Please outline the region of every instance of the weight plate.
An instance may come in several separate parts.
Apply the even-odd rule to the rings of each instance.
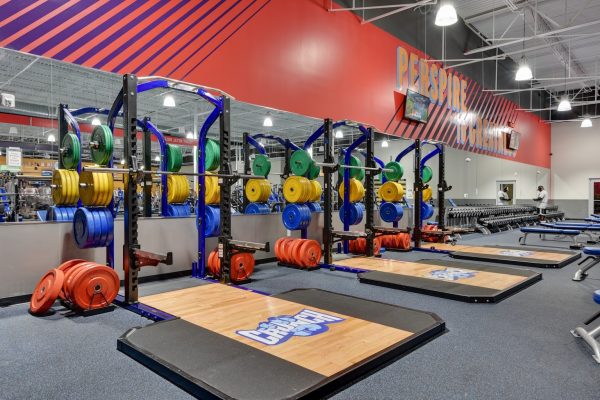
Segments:
[[[287,202],[294,203],[303,203],[309,200],[312,193],[312,186],[309,180],[303,177],[299,176],[290,176],[285,180],[283,188],[284,196]]]
[[[251,253],[243,252],[232,254],[230,261],[230,276],[232,283],[241,282],[245,281],[249,279],[254,270],[255,262],[253,255]]]
[[[73,259],[63,262],[60,266],[56,268],[61,271],[65,274],[65,279],[62,286],[59,294],[59,298],[65,300],[67,299],[64,290],[64,282],[66,282],[66,278],[68,271],[76,267],[80,264],[86,262],[86,260],[80,259]]]
[[[306,203],[306,205],[311,211],[312,212],[318,212],[322,211],[320,204],[321,203],[315,202],[310,202]]]
[[[268,204],[262,203],[249,203],[246,207],[244,211],[245,214],[266,214],[270,213],[270,207]]]
[[[80,175],[80,183],[85,186],[81,187],[79,192],[82,203],[86,206],[92,206],[96,204],[96,201],[98,186],[96,173],[88,171],[82,171]]]
[[[105,209],[104,211],[106,218],[108,222],[108,232],[106,241],[106,245],[110,244],[113,241],[114,237],[114,219],[113,215],[109,209]]]
[[[432,190],[430,187],[423,189],[422,195],[423,201],[429,201],[432,197]]]
[[[267,177],[270,172],[271,168],[271,162],[268,156],[261,154],[257,154],[254,159],[252,165],[252,172],[254,175]]]
[[[302,229],[308,226],[311,220],[311,216],[310,209],[306,206],[302,204],[287,204],[282,214],[282,219],[283,223],[287,229],[291,230],[295,230]]]
[[[303,240],[301,239],[295,239],[291,245],[290,250],[290,254],[291,264],[301,267],[303,267],[302,256],[300,249],[302,245]]]
[[[309,267],[315,267],[320,262],[322,254],[321,245],[315,240],[304,240],[299,252],[303,255],[303,262],[304,266]]]
[[[73,289],[70,295],[73,302],[78,308],[85,310],[92,310],[108,306],[117,296],[120,282],[117,273],[109,267],[97,264],[96,266],[83,270],[74,277],[72,287]]]
[[[391,172],[389,171],[384,171],[384,175],[388,181],[396,181],[400,180],[403,176],[403,166],[399,163],[395,161],[391,161],[386,164],[384,168],[392,170]]]
[[[397,202],[401,201],[404,196],[404,190],[403,186],[399,183],[394,181],[387,181],[380,187],[379,191],[379,195],[384,201],[389,202]]]
[[[401,204],[397,203],[387,202],[383,202],[380,207],[380,216],[383,221],[390,223],[399,221],[403,216],[403,208]]]
[[[49,310],[57,299],[63,286],[64,278],[64,273],[60,270],[56,269],[52,269],[45,274],[36,286],[30,301],[30,307],[29,309],[31,313],[39,315],[43,314]]]
[[[356,170],[358,171],[356,178],[358,180],[362,182],[365,178],[365,170],[360,169]]]
[[[82,249],[88,247],[88,239],[89,235],[88,218],[89,211],[84,208],[78,208],[74,215],[73,224],[73,233],[75,241],[78,247]]]
[[[64,191],[63,185],[64,181],[63,174],[61,169],[53,170],[52,180],[51,182],[52,186],[51,191],[53,201],[55,205],[61,204],[65,196]]]
[[[245,189],[245,193],[247,198],[250,202],[267,202],[271,193],[271,187],[269,181],[266,179],[249,179],[246,183]]]
[[[421,218],[422,220],[426,220],[432,217],[434,213],[434,208],[430,204],[423,202],[421,202]]]
[[[98,247],[105,247],[107,242],[108,234],[108,219],[106,218],[106,214],[103,209],[99,209],[97,210],[93,210],[97,213],[100,224],[100,228],[101,226],[99,238],[97,244]]]
[[[113,136],[110,128],[106,125],[99,125],[94,128],[90,140],[90,151],[92,160],[97,164],[102,166],[107,165],[112,158],[113,144]]]
[[[219,143],[211,139],[206,139],[205,146],[205,169],[208,171],[213,171],[219,168],[220,160],[220,148]]]
[[[309,169],[307,177],[312,180],[316,179],[319,177],[321,170],[321,169],[316,163],[312,163]]]
[[[433,176],[433,172],[430,166],[424,166],[421,172],[421,176],[424,183],[426,183],[430,182]]]
[[[348,225],[356,225],[362,222],[363,217],[364,213],[364,205],[361,203],[352,203],[347,205],[347,209]],[[342,222],[344,222],[344,214],[346,207],[342,206],[339,211],[339,217]]]
[[[306,176],[314,162],[312,158],[306,150],[300,149],[293,152],[290,159],[290,167],[293,174],[297,176]]]
[[[167,171],[176,172],[180,171],[182,164],[183,159],[182,150],[179,146],[171,144],[167,144]]]
[[[359,158],[355,156],[351,155],[349,165],[352,166],[362,166],[362,164]],[[356,178],[359,176],[361,169],[351,168],[350,171],[350,177],[352,178]],[[339,162],[340,164],[339,172],[342,177],[343,177],[345,168],[343,165],[344,165],[345,158],[341,157]]]
[[[61,144],[61,157],[62,163],[65,169],[76,169],[78,165],[80,158],[80,148],[79,141],[76,135],[71,133],[66,133]]]
[[[321,200],[322,192],[322,185],[316,180],[311,180],[310,182],[312,186],[312,189],[310,201],[312,202],[316,202]]]
[[[74,276],[83,268],[87,268],[91,266],[95,265],[95,263],[86,261],[76,265],[65,273],[65,276],[62,290],[64,294],[66,300],[70,300],[70,295],[69,291],[70,285]]]
[[[349,183],[350,191],[349,196],[349,200],[353,203],[362,200],[365,194],[365,189],[361,182],[355,178],[352,178]],[[339,187],[339,195],[342,202],[344,198],[344,182],[342,181]]]

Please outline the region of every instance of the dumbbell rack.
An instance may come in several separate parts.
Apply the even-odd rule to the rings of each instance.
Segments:
[[[454,226],[466,228],[473,228],[485,234],[535,224],[540,220],[535,206],[496,206],[488,205],[486,206],[465,206],[453,207],[448,210],[448,222]]]

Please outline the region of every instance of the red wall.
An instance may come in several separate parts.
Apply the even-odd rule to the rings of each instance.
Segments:
[[[399,118],[396,111],[404,98],[396,92],[396,53],[398,45],[425,57],[395,37],[371,24],[362,25],[355,15],[348,12],[330,13],[325,9],[330,0],[282,0],[174,1],[108,0],[104,2],[88,2],[72,0],[48,2],[15,1],[0,5],[0,13],[6,17],[0,24],[0,45],[120,73],[131,72],[140,75],[161,75],[221,88],[241,100],[320,118],[351,119],[375,126],[379,130],[414,138],[439,138],[456,147],[549,168],[550,164],[550,128],[535,115],[516,110],[516,104],[482,91],[475,82],[463,77],[469,84],[468,104],[484,118],[492,120],[501,126],[514,121],[514,129],[521,133],[521,149],[513,154],[496,154],[456,142],[455,114],[443,112],[444,107],[431,106],[431,119],[427,125],[407,122]]]

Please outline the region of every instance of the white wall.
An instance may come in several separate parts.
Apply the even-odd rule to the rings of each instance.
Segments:
[[[566,211],[567,216],[575,218],[586,218],[589,214],[588,204],[590,193],[590,178],[600,178],[600,121],[594,119],[594,126],[590,128],[581,128],[578,122],[553,123],[551,131],[551,149],[552,153],[551,162],[552,179],[551,186],[551,196],[560,207]]]

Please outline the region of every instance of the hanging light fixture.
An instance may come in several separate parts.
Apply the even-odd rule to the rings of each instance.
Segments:
[[[194,139],[194,134],[192,132],[188,132],[186,135],[186,138],[189,139]]]
[[[457,14],[455,9],[453,5],[448,3],[445,3],[440,6],[437,12],[435,20],[435,25],[444,27],[447,26],[452,25],[458,21]]]
[[[385,148],[389,147],[389,144],[387,139],[384,139],[381,144],[382,149],[383,148]]]
[[[102,125],[101,124],[101,122],[99,118],[95,117],[92,120],[91,124],[94,126]]]
[[[155,161],[160,162],[160,156],[158,155],[156,156],[155,157]]]
[[[335,138],[338,138],[339,139],[344,137],[344,134],[342,130],[341,129],[337,129],[336,131],[335,129]]]
[[[515,78],[516,81],[523,81],[530,80],[534,77],[533,76],[531,69],[527,63],[525,57],[522,57],[520,62],[519,64],[519,68],[516,73]]]
[[[589,128],[593,126],[591,118],[590,119],[587,115],[582,121],[580,127],[583,128]]]
[[[174,97],[171,95],[166,95],[163,100],[163,106],[168,107],[175,107],[176,105]]]
[[[120,164],[123,165],[125,164],[125,160],[123,157],[120,161]]]
[[[570,111],[572,107],[571,108],[571,104],[567,96],[565,96],[560,102],[557,108],[557,111],[562,112],[566,111]]]
[[[56,138],[54,134],[52,134],[52,133],[48,135],[47,140],[48,142],[52,143],[56,142]]]
[[[267,113],[267,115],[264,119],[263,124],[264,127],[272,127],[273,125],[273,121],[270,115],[270,113]]]

